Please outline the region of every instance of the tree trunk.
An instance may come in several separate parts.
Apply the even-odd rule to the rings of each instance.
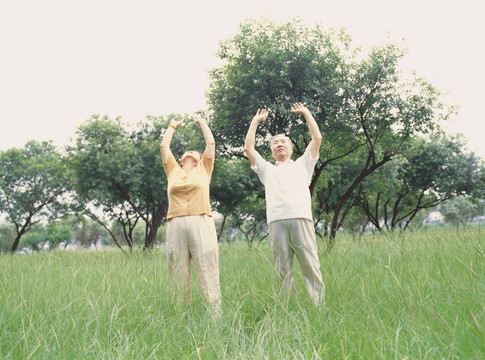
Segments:
[[[31,225],[30,222],[32,218],[32,215],[30,215],[26,220],[26,221],[22,227],[17,233],[16,237],[11,248],[11,253],[13,254],[17,250],[20,240],[21,237],[29,230]]]
[[[366,176],[370,173],[368,170],[364,169],[349,187],[345,193],[342,196],[338,202],[336,208],[335,208],[330,231],[329,243],[329,251],[333,247],[335,239],[336,233],[338,231],[340,223],[339,219],[340,213],[343,207],[346,202],[350,197],[352,193]]]
[[[153,249],[154,243],[155,242],[158,231],[163,219],[165,211],[162,209],[163,210],[158,210],[153,216],[151,222],[147,222],[147,223],[149,227],[149,231],[146,237],[145,238],[145,243],[143,248],[144,250]]]
[[[224,215],[222,225],[221,223],[221,227],[217,237],[218,242],[220,242],[220,239],[222,235],[225,225],[227,217],[227,215]]]
[[[332,222],[330,235],[328,245],[328,250],[331,250],[334,244],[336,233],[338,230],[342,221],[339,220],[340,213],[345,203],[350,197],[353,192],[364,179],[366,177],[378,168],[386,163],[392,159],[392,155],[384,155],[381,161],[377,163],[374,162],[370,167],[369,165],[374,156],[373,152],[369,154],[366,165],[364,168],[340,199],[334,211]]]
[[[12,255],[17,250],[21,236],[23,235],[19,233],[16,237],[11,248]]]

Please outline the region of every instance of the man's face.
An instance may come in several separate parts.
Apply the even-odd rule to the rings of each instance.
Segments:
[[[273,137],[271,141],[271,149],[273,158],[277,161],[285,161],[290,159],[293,151],[292,146],[290,139],[283,134],[278,134]]]

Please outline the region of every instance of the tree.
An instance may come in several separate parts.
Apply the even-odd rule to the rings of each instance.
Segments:
[[[125,240],[128,246],[132,248],[131,232],[139,218],[126,201],[128,191],[132,189],[136,180],[134,169],[137,165],[134,156],[135,150],[127,139],[128,135],[118,118],[114,121],[95,115],[79,127],[75,146],[69,146],[67,150],[69,157],[69,164],[73,179],[73,187],[76,193],[80,208],[84,210],[88,216],[99,223],[109,232],[117,246],[122,248],[97,209],[101,209],[103,213],[109,220],[119,222],[125,230]]]
[[[14,148],[0,153],[0,211],[7,215],[7,220],[14,224],[16,233],[11,249],[12,253],[17,250],[21,237],[30,230],[32,226],[43,220],[52,220],[58,218],[67,211],[66,203],[68,198],[67,189],[69,185],[69,180],[66,175],[66,165],[58,151],[50,142],[29,141],[22,150]]]
[[[450,223],[456,226],[461,225],[465,226],[475,218],[483,214],[484,214],[485,204],[485,200],[480,200],[475,203],[471,201],[465,196],[459,196],[442,203],[439,208],[441,214],[444,218],[447,223]]]
[[[124,238],[129,247],[133,247],[133,232],[139,220],[145,222],[146,226],[144,247],[152,248],[159,227],[165,216],[168,204],[166,192],[166,180],[161,163],[159,150],[162,126],[166,121],[160,118],[149,117],[143,122],[139,123],[137,129],[130,131],[119,119],[111,120],[106,117],[93,116],[90,120],[80,126],[75,146],[68,149],[75,180],[74,185],[81,202],[85,204],[91,202],[97,208],[101,208],[108,219],[117,222],[121,227]],[[116,236],[94,211],[89,211],[89,215],[103,225],[117,243]]]
[[[465,145],[460,137],[435,136],[430,140],[418,139],[404,155],[406,160],[403,165],[400,175],[403,185],[394,204],[395,209],[402,203],[407,204],[409,211],[401,211],[399,215],[395,210],[391,227],[395,227],[397,223],[402,227],[406,227],[420,210],[434,207],[447,200],[462,195],[466,195],[476,198],[482,198],[484,194],[483,185],[481,178],[481,170],[482,166],[475,154],[465,151]]]
[[[418,77],[407,83],[398,71],[399,60],[404,56],[404,51],[392,44],[372,48],[366,56],[360,49],[351,50],[349,36],[343,31],[324,31],[320,24],[309,30],[299,19],[280,25],[263,19],[243,22],[235,36],[221,43],[218,55],[223,62],[221,66],[211,71],[211,87],[208,94],[209,103],[213,116],[213,129],[217,142],[227,144],[222,153],[229,156],[239,156],[249,121],[258,108],[269,108],[270,115],[261,128],[256,146],[261,146],[270,134],[285,133],[292,139],[295,154],[302,155],[308,143],[307,129],[289,112],[292,102],[305,102],[314,115],[324,136],[320,156],[310,186],[310,192],[314,192],[324,168],[357,151],[363,156],[362,166],[334,204],[330,233],[330,247],[344,217],[346,204],[364,179],[399,154],[405,141],[419,133],[425,134],[434,128],[438,120],[447,116],[449,111],[439,102],[439,91]],[[268,147],[257,150],[269,157]]]
[[[465,145],[460,137],[449,138],[443,135],[435,135],[432,140],[417,139],[407,144],[408,148],[400,157],[387,164],[371,176],[363,183],[357,199],[358,206],[365,211],[369,219],[376,228],[380,229],[381,223],[387,228],[393,229],[397,227],[405,230],[418,213],[426,209],[431,209],[452,198],[465,195],[480,199],[483,195],[483,184],[481,180],[481,165],[479,160],[474,154],[465,151]]]

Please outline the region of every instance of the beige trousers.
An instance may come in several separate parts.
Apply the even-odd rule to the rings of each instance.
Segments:
[[[290,219],[274,221],[269,224],[269,235],[274,258],[274,262],[277,274],[283,294],[286,297],[295,291],[293,280],[294,279],[293,256],[295,255],[300,265],[304,282],[308,293],[314,305],[318,307],[323,303],[325,295],[325,288],[322,277],[318,256],[315,233],[313,224],[309,219],[297,218],[295,219]]]
[[[214,222],[212,217],[205,215],[198,215],[194,216],[188,216],[176,217],[168,221],[166,245],[166,251],[169,271],[174,282],[177,297],[181,298],[181,294],[185,293],[189,302],[191,301],[191,286],[190,261],[193,260],[194,266],[199,287],[203,297],[211,305],[212,309],[218,312],[220,311],[221,297],[219,279],[219,266],[218,262],[219,250]]]

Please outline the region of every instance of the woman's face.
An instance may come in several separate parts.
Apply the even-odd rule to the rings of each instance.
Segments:
[[[181,167],[184,169],[191,169],[198,165],[201,159],[201,155],[199,152],[195,151],[187,151],[182,155],[181,162]]]

